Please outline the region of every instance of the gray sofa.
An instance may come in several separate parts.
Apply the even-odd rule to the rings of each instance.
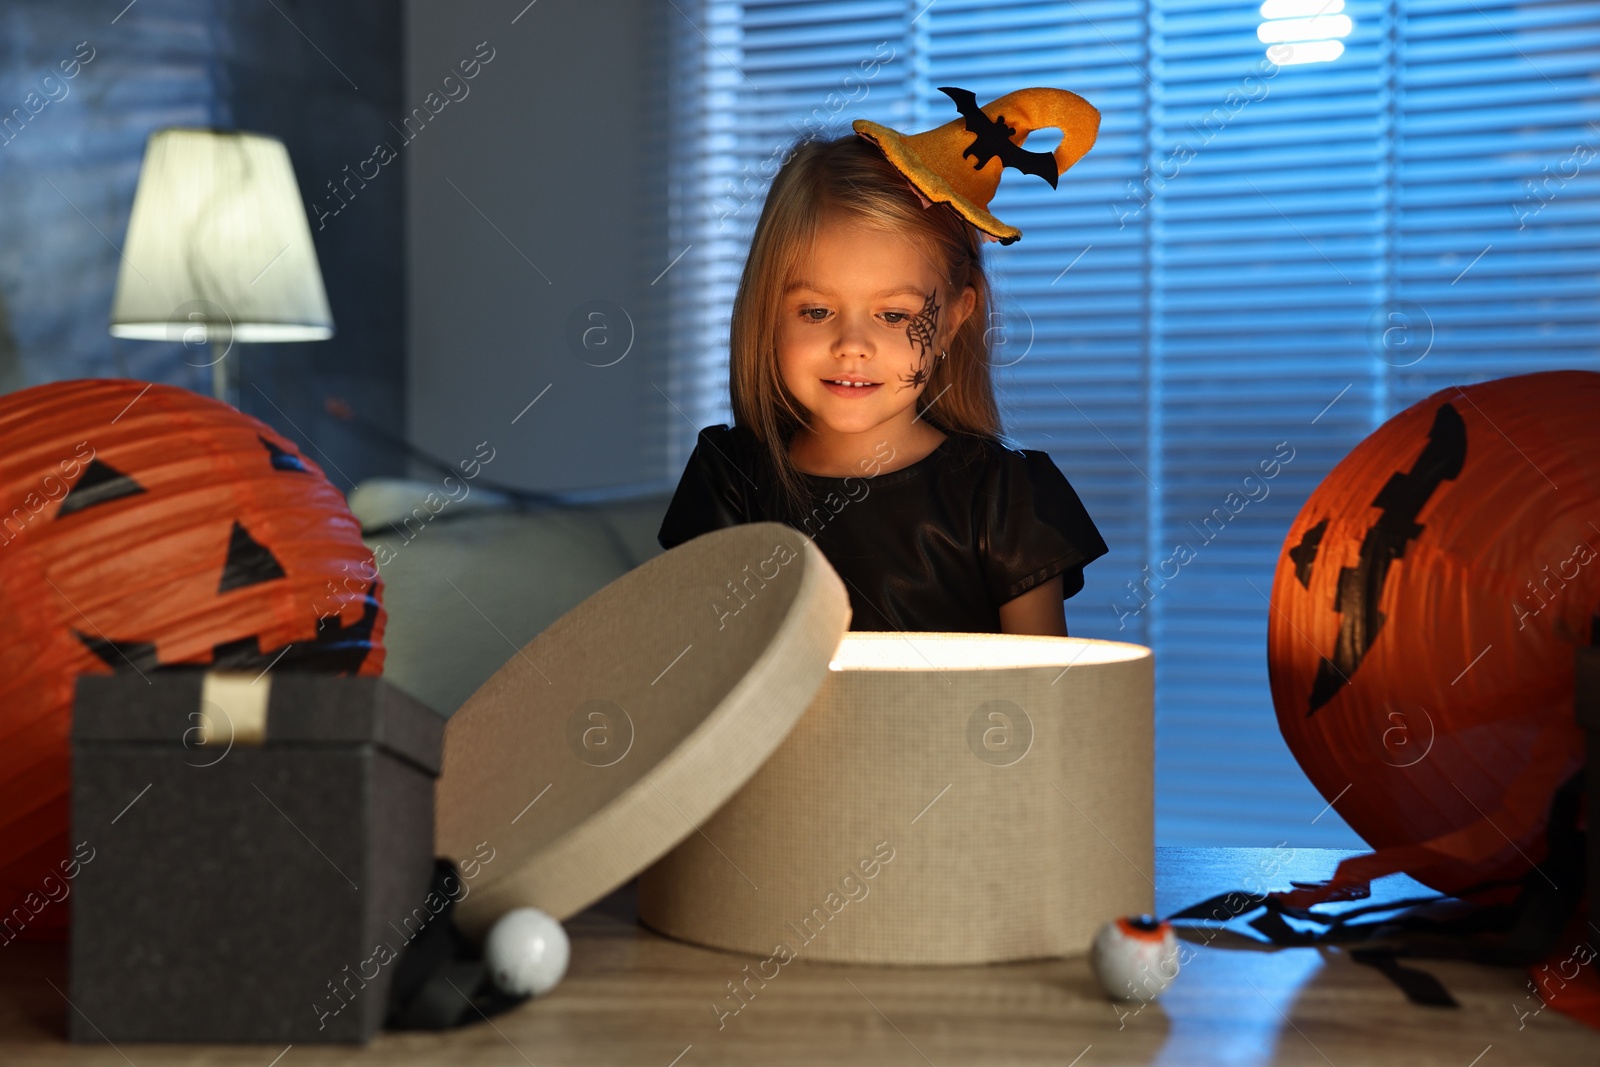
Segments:
[[[385,678],[446,716],[452,713],[515,652],[571,608],[619,576],[662,552],[655,538],[671,497],[671,492],[606,502],[536,508],[519,507],[492,492],[475,489],[458,501],[443,502],[436,483],[398,479],[368,479],[349,493],[350,508],[362,525],[364,541],[378,554],[387,617]]]

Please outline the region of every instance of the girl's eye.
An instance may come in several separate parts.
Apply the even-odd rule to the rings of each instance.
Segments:
[[[824,322],[827,317],[827,307],[801,307],[799,316],[808,322]],[[905,312],[883,312],[886,318],[886,323],[891,326],[898,326],[910,319],[910,315]]]

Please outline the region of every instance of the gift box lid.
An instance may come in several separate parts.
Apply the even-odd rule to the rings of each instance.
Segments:
[[[760,522],[719,529],[686,542],[623,575],[578,605],[517,652],[460,707],[446,725],[442,769],[436,788],[436,852],[459,862],[473,860],[473,891],[456,904],[456,922],[470,936],[481,936],[498,916],[517,906],[536,906],[564,920],[623,884],[687,837],[750,778],[782,742],[818,692],[852,615],[845,585],[810,538],[783,523]]]
[[[341,676],[309,671],[225,672],[197,666],[164,668],[144,674],[123,671],[107,675],[81,674],[77,680],[71,732],[73,743],[163,742],[200,752],[222,752],[234,745],[298,746],[373,743],[432,775],[439,773],[444,720],[430,708],[376,676]]]

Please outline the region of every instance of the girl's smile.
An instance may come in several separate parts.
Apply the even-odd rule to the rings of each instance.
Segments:
[[[882,383],[870,382],[851,376],[829,380],[824,380],[824,384],[833,394],[853,399],[866,396],[869,392],[880,387]]]

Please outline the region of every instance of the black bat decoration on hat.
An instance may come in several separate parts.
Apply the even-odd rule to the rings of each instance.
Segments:
[[[1009,140],[1016,130],[1005,123],[1003,115],[991,120],[978,105],[974,92],[956,87],[939,87],[939,91],[949,96],[967,123],[967,129],[975,135],[974,141],[962,153],[963,157],[971,156],[975,159],[974,170],[980,170],[993,158],[998,157],[1003,165],[1044,178],[1053,188],[1057,187],[1059,173],[1053,153],[1026,150]]]

